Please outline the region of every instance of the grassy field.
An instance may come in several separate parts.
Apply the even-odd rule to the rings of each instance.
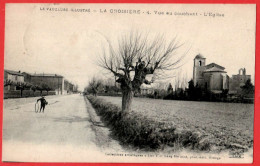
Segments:
[[[252,104],[229,103],[207,102],[180,101],[170,100],[159,100],[143,98],[134,98],[133,105],[133,111],[138,112],[152,119],[156,119],[158,121],[169,121],[175,123],[177,129],[182,130],[184,129],[198,132],[215,145],[215,148],[219,150],[224,149],[240,149],[250,149],[253,145],[253,132],[254,110],[254,105]],[[121,97],[109,97],[101,96],[98,98],[101,98],[116,105],[121,106]]]

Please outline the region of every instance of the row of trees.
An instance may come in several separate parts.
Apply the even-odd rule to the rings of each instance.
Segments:
[[[190,80],[188,83],[188,88],[187,88],[184,89],[180,88],[173,90],[173,88],[171,84],[170,83],[167,89],[167,96],[164,97],[164,99],[169,99],[186,100],[190,100],[194,101],[198,100],[209,101],[227,101],[228,99],[229,94],[229,90],[224,88],[220,94],[215,94],[210,91],[207,90],[207,89],[199,87],[197,84],[195,87],[193,80]],[[246,81],[245,85],[241,86],[241,91],[240,91],[234,96],[234,100],[238,102],[238,101],[242,102],[247,98],[251,98],[254,94],[254,87],[250,79]]]
[[[23,95],[23,91],[27,89],[30,89],[35,93],[36,90],[40,91],[41,95],[43,91],[47,91],[47,96],[49,91],[53,90],[50,86],[45,83],[41,83],[40,85],[34,85],[30,83],[26,82],[15,82],[11,80],[7,79],[8,80],[4,80],[4,87],[9,86],[9,85],[12,86],[16,86],[18,91],[19,90],[20,90],[21,98]]]
[[[87,87],[84,90],[85,93],[91,94],[95,96],[97,96],[98,93],[106,93],[110,95],[117,94],[121,91],[117,84],[111,79],[101,80],[103,79],[98,79],[97,77],[93,77],[89,82]]]
[[[202,88],[197,85],[195,87],[193,80],[191,80],[186,84],[188,84],[188,88],[182,88],[182,86],[176,86],[175,84],[174,88],[171,83],[167,84],[162,82],[160,83],[153,84],[153,93],[144,95],[147,97],[153,98],[178,100],[205,101],[229,101],[227,100],[231,98],[228,94],[229,91],[227,89],[223,90],[221,94],[215,94]],[[117,85],[115,85],[112,79],[102,80],[103,79],[98,79],[94,76],[89,82],[89,86],[85,88],[85,92],[89,94],[93,94],[95,96],[99,93],[106,93],[109,95],[119,94],[117,93],[122,91],[120,89]],[[248,98],[249,95],[253,96],[254,94],[254,87],[250,80],[247,80],[244,86],[241,86],[241,90],[240,93],[236,94],[235,99],[234,97],[234,102],[243,102],[243,99]],[[135,93],[136,96],[139,96],[141,94]]]

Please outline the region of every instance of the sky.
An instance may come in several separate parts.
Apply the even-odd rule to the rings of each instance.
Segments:
[[[5,35],[5,55],[4,68],[11,70],[22,71],[33,73],[50,73],[63,75],[65,78],[78,85],[81,90],[87,85],[89,80],[94,76],[105,78],[112,76],[97,65],[97,59],[103,48],[108,46],[106,39],[107,38],[116,43],[117,39],[121,36],[128,33],[132,30],[136,30],[142,33],[147,33],[152,36],[157,34],[165,36],[165,40],[169,41],[176,36],[179,42],[184,43],[179,53],[189,50],[182,62],[182,68],[170,74],[182,73],[178,75],[187,77],[187,81],[192,78],[193,66],[193,60],[196,55],[200,53],[206,58],[206,64],[214,62],[224,67],[229,76],[236,74],[240,68],[245,68],[254,82],[255,66],[255,5],[217,5],[167,4],[67,4],[6,4],[6,10]],[[111,13],[110,9],[140,10],[142,14]],[[67,8],[69,11],[50,11],[46,8]],[[176,13],[198,13],[198,16],[176,15]],[[71,9],[84,9],[92,11],[90,12],[72,12]],[[224,17],[216,16],[207,16],[211,13],[220,15],[224,14]],[[164,15],[155,14],[156,11],[164,12]],[[172,12],[173,15],[165,15],[166,12]],[[145,14],[148,10],[151,14]],[[170,83],[174,80],[168,80]],[[106,8],[107,12],[103,13]]]

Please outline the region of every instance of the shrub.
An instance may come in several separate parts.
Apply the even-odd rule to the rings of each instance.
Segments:
[[[117,136],[120,141],[127,144],[130,144],[139,148],[160,149],[167,145],[173,147],[177,145],[181,147],[189,147],[193,149],[206,150],[210,149],[209,143],[205,143],[205,140],[202,141],[203,145],[200,145],[201,135],[195,132],[184,130],[177,130],[174,124],[170,122],[162,122],[151,119],[148,118],[139,113],[133,112],[122,112],[120,108],[108,102],[106,102],[102,99],[92,96],[86,96],[92,104],[98,114],[106,125],[111,128],[114,135]]]

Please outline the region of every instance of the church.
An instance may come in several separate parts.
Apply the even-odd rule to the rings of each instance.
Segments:
[[[227,74],[224,67],[215,63],[211,63],[207,65],[206,64],[206,58],[204,57],[200,54],[198,54],[194,59],[193,73],[193,77],[194,85],[214,93],[222,93],[222,90],[229,90],[229,93],[239,93],[241,89],[240,87],[243,86],[248,79],[252,79],[250,75],[246,75],[246,69],[239,69],[239,73],[236,75],[232,75],[231,79]]]

